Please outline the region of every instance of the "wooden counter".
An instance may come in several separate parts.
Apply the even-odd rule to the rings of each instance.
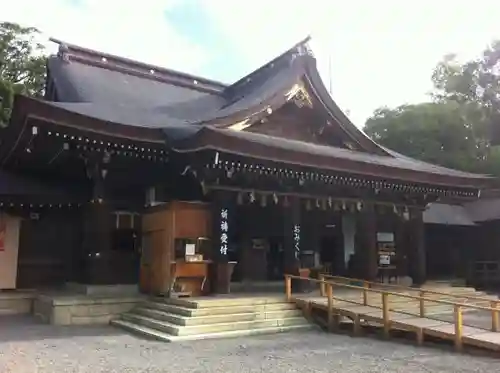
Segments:
[[[207,283],[209,274],[209,266],[213,262],[209,260],[197,261],[188,261],[179,260],[171,262],[172,285],[172,289],[174,292],[189,293],[193,296],[197,296],[206,294],[209,288],[209,284]]]
[[[196,239],[200,237],[209,237],[211,230],[210,209],[209,205],[203,203],[175,201],[158,206],[151,207],[143,214],[142,227],[142,251],[140,277],[140,287],[142,292],[158,295],[167,295],[172,287],[174,275],[173,271],[175,259],[175,239]]]

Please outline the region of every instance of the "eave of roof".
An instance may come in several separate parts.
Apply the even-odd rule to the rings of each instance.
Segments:
[[[83,201],[85,197],[88,197],[88,192],[79,185],[75,185],[68,189],[60,185],[53,185],[39,179],[25,176],[3,170],[0,170],[0,200],[13,199],[20,197],[25,201],[28,196],[28,201],[35,200],[40,201],[44,201],[48,203],[74,203]]]
[[[136,141],[141,141],[155,143],[164,143],[164,137],[162,132],[159,128],[143,127],[132,125],[127,125],[110,121],[100,118],[93,118],[81,113],[76,110],[72,110],[59,103],[50,102],[28,97],[21,95],[17,95],[14,102],[13,112],[14,114],[11,119],[11,123],[6,129],[7,132],[12,131],[16,132],[19,131],[19,126],[24,126],[26,120],[31,118],[38,119],[45,122],[58,124],[64,127],[85,131],[101,135],[104,135]],[[86,103],[76,104],[77,105],[89,105]]]
[[[495,180],[485,175],[472,174],[429,164],[394,153],[390,156],[382,156],[332,147],[274,137],[248,132],[242,132],[216,128],[212,126],[190,125],[179,123],[157,127],[127,125],[97,119],[60,107],[58,103],[52,103],[22,96],[17,96],[14,106],[15,116],[11,119],[18,122],[10,125],[5,131],[13,133],[13,137],[8,141],[4,134],[4,142],[11,142],[15,134],[23,131],[27,118],[32,118],[80,131],[137,141],[143,141],[168,145],[180,152],[195,152],[208,149],[254,158],[302,166],[349,173],[434,185],[479,188],[485,187]]]
[[[259,159],[266,159],[272,161],[341,172],[360,174],[372,177],[387,178],[412,182],[451,187],[462,186],[460,187],[480,188],[490,183],[493,179],[488,176],[468,173],[432,165],[405,157],[398,158],[387,156],[381,156],[332,147],[285,139],[247,132],[239,132],[205,126],[200,131],[174,144],[176,150],[182,152],[195,152],[209,149]]]

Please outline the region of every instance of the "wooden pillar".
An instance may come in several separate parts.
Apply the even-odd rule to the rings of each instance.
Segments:
[[[320,250],[321,243],[320,240],[322,231],[321,230],[324,217],[323,216],[323,211],[316,208],[311,211],[304,212],[301,217],[301,255],[300,259],[301,267],[307,268],[311,268],[315,267],[315,259],[316,255]],[[330,250],[334,250],[333,246]]]
[[[425,240],[425,234],[422,209],[416,208],[410,209],[409,234],[410,238],[409,243],[410,256],[411,260],[410,264],[411,268],[411,274],[414,285],[418,286],[423,284],[426,280],[426,263]]]
[[[290,205],[285,207],[284,216],[284,264],[285,274],[299,275],[301,250],[302,250],[302,229],[300,217],[301,207],[299,199],[292,199]],[[299,291],[303,286],[299,281],[295,280],[292,283],[292,287],[295,291]]]
[[[105,180],[106,170],[100,162],[92,162],[87,165],[87,173],[92,182],[92,200],[85,205],[84,220],[83,251],[85,256],[84,261],[84,275],[83,282],[90,284],[113,284],[117,282],[115,272],[117,269],[116,255],[112,252],[111,231],[111,214],[110,207],[105,195]]]
[[[395,226],[395,239],[396,259],[397,273],[399,277],[409,276],[408,264],[409,266],[409,238],[407,232],[408,228],[406,222],[402,216],[394,216]]]
[[[235,211],[234,206],[231,205],[227,196],[221,192],[215,191],[212,196],[212,259],[213,263],[211,273],[211,287],[212,293],[219,294],[228,294],[230,291],[230,283],[232,272],[232,265],[230,265],[228,256],[229,252],[231,226],[234,221],[233,215]]]
[[[376,241],[376,214],[373,203],[365,203],[363,208],[358,216],[356,231],[356,254],[359,265],[360,277],[369,281],[375,281],[377,277],[378,267],[378,257]]]

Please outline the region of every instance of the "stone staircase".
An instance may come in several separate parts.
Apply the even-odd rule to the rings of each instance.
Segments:
[[[179,341],[244,336],[260,334],[269,334],[294,330],[315,328],[304,317],[301,310],[297,309],[295,304],[286,302],[283,296],[241,297],[233,297],[201,298],[154,298],[141,304],[130,312],[121,315],[118,319],[112,320],[111,324],[121,327],[143,336],[168,342]]]

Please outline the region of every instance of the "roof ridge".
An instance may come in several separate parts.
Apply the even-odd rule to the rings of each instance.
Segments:
[[[227,87],[226,86],[225,92],[229,92],[238,88],[252,80],[252,78],[260,73],[267,67],[273,67],[280,60],[286,56],[305,47],[306,44],[312,39],[309,35],[303,39],[289,48],[287,50],[271,60],[260,66]]]
[[[218,90],[222,92],[229,85],[218,81],[167,68],[156,65],[150,64],[104,52],[99,51],[69,43],[51,37],[49,40],[59,45],[59,50],[63,49],[73,55],[84,58],[91,61],[94,59],[101,62],[106,62],[108,66],[108,69],[113,70],[113,67],[129,68],[134,71],[142,72],[145,74],[150,74],[153,70],[153,74],[157,74],[166,78],[174,76],[178,79],[182,79],[186,80],[185,84],[189,82],[194,89],[199,82],[209,87],[213,90]]]
[[[193,90],[217,94],[221,94],[222,90],[214,88],[210,85],[206,85],[197,81],[195,82],[190,82],[176,76],[170,75],[160,75],[126,67],[115,65],[111,65],[106,61],[91,59],[81,55],[76,55],[65,52],[65,56],[63,58],[68,62],[74,61],[82,64],[129,75],[136,76],[141,78],[188,88]],[[60,58],[56,55],[52,55],[51,58]]]

